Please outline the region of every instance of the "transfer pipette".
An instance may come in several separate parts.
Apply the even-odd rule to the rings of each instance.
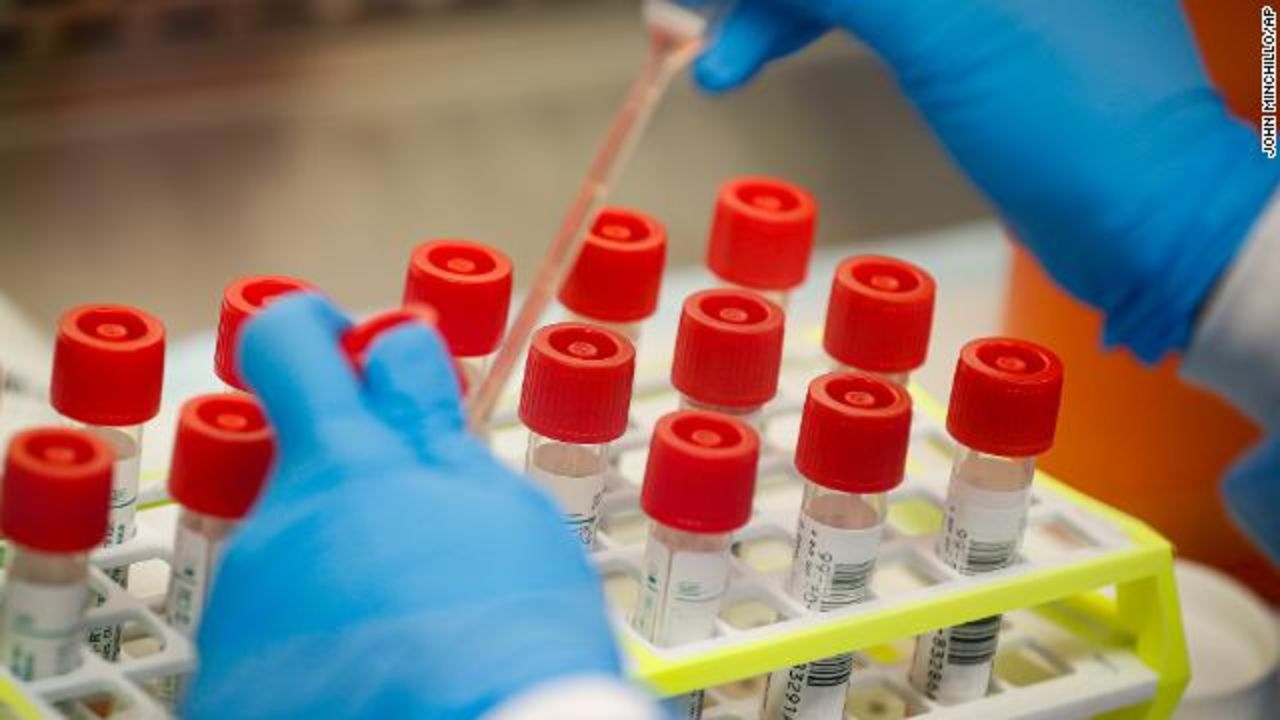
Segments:
[[[469,406],[469,423],[474,431],[482,430],[544,309],[555,295],[564,276],[574,260],[586,235],[587,225],[604,202],[612,183],[644,129],[673,76],[689,64],[701,47],[707,20],[703,15],[668,0],[645,0],[644,12],[650,40],[647,60],[627,94],[589,168],[586,177],[548,249],[532,285],[489,371],[472,397]]]

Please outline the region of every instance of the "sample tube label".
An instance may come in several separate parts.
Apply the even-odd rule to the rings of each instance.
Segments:
[[[953,481],[949,486],[943,530],[939,536],[936,551],[941,559],[960,573],[968,575],[985,573],[1004,568],[1011,564],[1016,557],[1025,527],[1030,488],[1006,491],[995,491],[978,488],[967,482]]]
[[[557,474],[534,465],[529,468],[529,474],[547,493],[551,495],[562,512],[567,526],[575,538],[588,549],[594,546],[601,503],[605,488],[605,478],[603,472],[585,476],[568,476]]]
[[[632,624],[638,633],[660,647],[669,647],[705,639],[712,636],[721,601],[727,589],[729,573],[728,550],[716,552],[673,551],[662,542],[650,539],[646,547],[644,584]]]
[[[80,622],[87,600],[87,589],[83,584],[47,585],[32,583],[10,577],[4,587],[3,628],[0,650],[9,669],[20,679],[29,680],[68,673],[79,665]]]
[[[179,524],[179,534],[175,544],[170,583],[166,603],[166,615],[171,626],[187,637],[193,637],[208,595],[211,576],[221,553],[222,543],[210,540],[207,536]]]
[[[1030,488],[996,491],[976,487],[969,482],[953,479],[949,486],[943,530],[938,539],[936,551],[941,559],[961,574],[972,575],[995,571],[1007,567],[1015,561],[1025,527]],[[998,642],[1000,616],[993,616],[926,634],[918,638],[910,678],[913,686],[931,698],[943,702],[960,702],[983,697],[987,692]]]
[[[801,512],[788,589],[792,597],[802,601],[809,610],[821,613],[843,608],[866,599],[869,593],[869,583],[881,538],[882,526],[858,529],[844,529],[827,526]],[[771,675],[766,693],[764,718],[768,720],[829,720],[841,718],[853,664],[853,655],[847,653],[777,671]]]
[[[109,445],[115,455],[107,537],[103,540],[106,547],[118,545],[132,538],[136,532],[136,514],[140,469],[140,456],[138,444],[130,434],[118,428],[101,426],[87,426],[86,430],[91,432]],[[121,640],[121,626],[115,625],[91,628],[88,634],[88,642],[99,655],[110,661],[118,657]],[[107,569],[106,574],[121,587],[128,587],[128,566]],[[96,604],[101,605],[106,599],[99,597]]]
[[[910,678],[912,685],[932,699],[945,703],[969,701],[984,696],[988,690],[1001,620],[1000,616],[993,616],[919,636],[917,642]]]

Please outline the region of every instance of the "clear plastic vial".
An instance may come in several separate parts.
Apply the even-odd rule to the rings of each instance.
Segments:
[[[864,373],[832,373],[816,379],[810,384],[796,450],[796,467],[806,480],[787,592],[811,612],[824,613],[847,607],[870,598],[870,583],[880,546],[887,510],[887,493],[901,483],[904,474],[912,411],[910,396],[901,387]],[[768,681],[762,716],[765,720],[840,720],[844,715],[845,700],[854,662],[851,652],[775,671]]]
[[[954,463],[946,500],[944,524],[934,548],[940,559],[962,575],[974,575],[997,571],[1016,562],[1025,527],[1036,457],[1052,447],[1062,389],[1063,371],[1060,360],[1050,350],[1024,341],[997,338],[972,341],[961,350],[947,420],[948,430],[960,446]],[[925,634],[918,639],[909,679],[915,689],[946,705],[982,698],[988,691],[1002,618],[993,616]]]
[[[140,488],[140,471],[143,428],[141,424],[116,427],[104,425],[82,425],[73,421],[71,423],[96,436],[110,447],[115,457],[110,503],[108,530],[104,543],[105,547],[120,545],[135,537],[137,505]],[[116,625],[91,627],[87,635],[89,644],[102,657],[112,659],[117,658],[122,638],[122,627]],[[129,587],[129,565],[107,569],[105,574],[122,587]]]
[[[115,454],[109,528],[104,543],[107,547],[122,544],[133,538],[140,476],[140,457],[144,423],[158,414],[163,376],[165,333],[160,321],[140,309],[117,305],[85,305],[70,310],[60,319],[54,357],[51,390],[51,403],[69,422],[99,437]],[[120,626],[91,627],[88,642],[104,659],[117,658],[120,642]],[[128,586],[128,566],[110,569],[109,576],[122,586]]]
[[[534,334],[527,358],[519,410],[521,421],[530,429],[525,466],[528,476],[554,499],[563,514],[569,531],[586,549],[594,548],[601,501],[610,464],[609,444],[623,435],[627,427],[635,363],[634,349],[626,338],[599,327],[577,323],[562,323],[544,327]]]
[[[11,554],[0,612],[0,656],[18,679],[30,680],[67,673],[79,666],[83,614],[88,598],[88,552],[101,543],[106,530],[111,483],[112,451],[93,436],[70,428],[26,430],[12,438],[5,461],[4,480],[0,498],[0,527],[10,542]]]
[[[847,258],[837,267],[832,283],[823,338],[824,348],[838,369],[867,372],[904,386],[908,384],[911,373],[923,365],[927,357],[935,302],[935,281],[926,271],[910,263],[890,257],[867,255]]]
[[[188,638],[195,637],[225,541],[252,506],[265,482],[274,452],[273,439],[264,414],[254,397],[240,393],[202,395],[186,402],[181,409],[169,474],[169,492],[181,508],[175,534],[170,580],[165,603],[165,615],[169,624]],[[174,709],[184,692],[185,678],[167,677],[160,685],[158,695]]]
[[[758,429],[761,408],[776,395],[781,367],[784,337],[784,315],[779,307],[753,292],[741,290],[717,289],[698,292],[688,297],[684,304],[676,340],[671,376],[672,385],[681,393],[681,408],[711,411],[742,418]]]
[[[790,291],[801,285],[806,278],[815,236],[818,208],[816,200],[803,188],[781,180],[765,177],[739,177],[726,182],[718,192],[707,254],[707,265],[716,277],[728,287],[746,289],[760,294],[783,310],[787,307]]]
[[[667,232],[664,226],[652,216],[627,208],[605,206],[595,218],[573,266],[559,291],[559,301],[568,310],[572,321],[594,324],[622,335],[635,345],[639,342],[642,321],[652,315],[657,307],[666,257]]]
[[[660,647],[672,647],[712,637],[729,581],[732,533],[746,524],[750,516],[759,450],[758,436],[748,425],[730,417],[709,412],[679,411],[661,418],[654,429],[640,504],[653,523],[646,543],[642,589],[630,621],[638,635]],[[664,703],[672,717],[695,720],[701,716],[702,691],[669,699]]]

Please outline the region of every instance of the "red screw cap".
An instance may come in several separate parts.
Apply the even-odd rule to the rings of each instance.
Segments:
[[[869,255],[846,259],[839,265],[833,281],[824,334],[824,346],[829,355],[846,366],[879,373],[897,373],[913,371],[923,365],[927,355],[935,301],[935,283],[930,275],[915,265],[893,258]]]
[[[88,424],[117,426],[138,424],[153,418],[159,410],[164,367],[165,335],[161,322],[142,310],[122,305],[85,305],[70,310],[60,319],[54,357],[51,390],[52,405],[63,415]]]
[[[779,307],[752,292],[732,289],[717,289],[695,293],[685,301],[677,336],[671,381],[681,393],[703,404],[727,407],[746,408],[763,404],[776,395],[783,350],[784,316]]]
[[[242,390],[249,389],[241,379],[237,370],[236,355],[240,331],[245,322],[272,301],[283,295],[300,291],[314,290],[313,286],[302,280],[285,276],[247,276],[234,281],[225,288],[221,308],[214,362],[215,372],[225,383]]]
[[[494,351],[500,342],[506,326],[512,290],[512,264],[506,256],[494,248],[478,243],[461,240],[436,240],[420,244],[412,253],[405,286],[404,301],[430,304],[439,311],[439,329],[454,355],[461,357],[484,356]]]
[[[745,525],[751,514],[759,451],[759,440],[754,430],[739,420],[718,413],[699,411],[678,411],[659,419],[653,432],[640,503],[648,516],[667,526],[690,532],[709,533],[733,532]]]
[[[199,396],[186,402],[181,409],[172,456],[168,485],[171,496],[185,508],[216,517],[234,520],[245,516],[261,491],[270,468],[274,452],[273,436],[261,407],[251,395],[236,393],[222,393]]]
[[[620,437],[626,430],[635,364],[634,349],[626,338],[605,329],[581,323],[561,323],[542,328],[534,334],[527,359],[519,411],[521,421],[534,432],[561,442],[578,443],[604,443]]]
[[[822,376],[810,382],[795,455],[796,468],[811,481],[834,490],[853,493],[875,493],[888,491],[899,485],[903,479],[911,424],[912,406],[910,396],[900,386],[864,373],[839,372]]]
[[[1062,391],[1064,368],[1058,356],[1048,349],[1030,342],[1007,338],[988,338],[971,341],[962,348],[956,369],[947,421],[947,429],[958,442],[980,452],[1009,457],[1030,457],[1046,452],[1053,444]]]
[[[780,180],[764,177],[743,177],[731,180],[721,187],[717,199],[707,258],[708,267],[720,278],[740,286],[766,290],[786,290],[800,285],[805,279],[813,246],[818,208],[816,200],[802,188]]]
[[[612,206],[601,211],[583,245],[575,265],[559,293],[560,302],[571,311],[585,317],[608,322],[624,323],[642,320],[652,315],[657,306],[666,256],[666,229],[655,218],[636,211]]]
[[[9,539],[24,546],[51,553],[84,552],[101,544],[107,533],[114,454],[103,441],[84,431],[62,428],[38,428],[21,432],[11,439],[5,461],[3,487],[0,497],[0,528]]]

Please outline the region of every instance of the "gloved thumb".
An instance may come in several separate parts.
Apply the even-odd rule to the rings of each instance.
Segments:
[[[1254,542],[1265,551],[1273,562],[1280,564],[1280,441],[1272,437],[1250,452],[1230,469],[1222,486],[1222,490],[1229,511]]]

